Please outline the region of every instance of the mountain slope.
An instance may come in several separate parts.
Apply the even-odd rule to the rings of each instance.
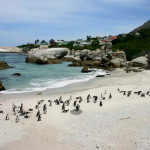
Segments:
[[[150,29],[150,20],[146,22],[141,26],[133,30],[132,32],[137,32],[141,30],[142,29]]]

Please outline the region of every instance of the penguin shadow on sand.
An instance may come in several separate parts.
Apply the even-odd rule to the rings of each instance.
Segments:
[[[83,112],[80,108],[80,105],[78,103],[75,107],[74,105],[75,109],[74,109],[69,112],[73,115],[79,115]]]

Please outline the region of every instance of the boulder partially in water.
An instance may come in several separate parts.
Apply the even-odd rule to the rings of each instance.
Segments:
[[[83,67],[84,68],[80,71],[83,73],[85,73],[92,72],[90,71],[88,66],[87,66]]]
[[[21,76],[21,74],[19,73],[14,73],[13,76]]]
[[[0,59],[0,70],[2,70],[10,68],[10,67],[5,61],[1,61]]]
[[[31,51],[29,52],[27,57],[26,60],[27,63],[31,63],[44,64],[52,64],[59,63],[58,59],[60,59],[67,55],[69,53],[69,49],[67,48],[51,48],[49,49],[43,49]]]
[[[0,91],[1,91],[5,90],[4,85],[3,87],[1,80],[0,83]]]

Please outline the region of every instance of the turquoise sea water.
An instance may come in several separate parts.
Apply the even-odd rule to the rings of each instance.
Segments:
[[[10,66],[15,67],[8,69],[4,70],[0,70],[0,79],[6,89],[7,90],[3,92],[6,93],[16,93],[25,92],[40,91],[45,90],[49,88],[55,88],[64,86],[73,83],[86,81],[93,78],[97,75],[102,74],[106,74],[100,70],[95,70],[94,72],[86,73],[87,74],[81,73],[81,67],[68,67],[69,62],[64,62],[60,64],[46,65],[40,65],[28,63],[25,62],[26,56],[26,54],[18,55],[20,54],[4,53],[0,53],[0,60],[3,60],[7,62]],[[11,75],[14,73],[21,73],[21,76],[15,76]]]

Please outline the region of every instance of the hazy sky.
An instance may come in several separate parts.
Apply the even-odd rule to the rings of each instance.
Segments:
[[[61,39],[69,40],[73,40],[79,38],[85,39],[87,35],[98,36],[111,35],[115,35],[121,33],[126,33],[132,30],[145,22],[150,19],[150,0],[5,0],[1,0],[0,17],[0,46],[16,46],[20,44],[24,44],[28,42],[34,42],[35,39],[44,39],[48,41],[52,38],[56,40]]]

